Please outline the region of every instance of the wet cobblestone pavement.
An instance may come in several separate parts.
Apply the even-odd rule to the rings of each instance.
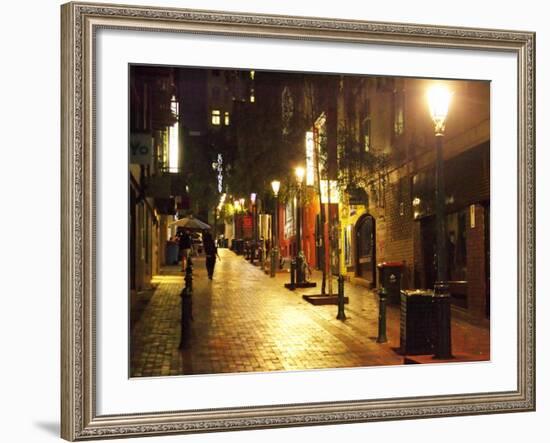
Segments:
[[[179,350],[181,305],[180,293],[184,285],[183,274],[178,267],[167,267],[152,282],[158,287],[131,330],[131,377],[246,372],[353,367],[380,365],[401,365],[405,358],[394,351],[399,345],[399,310],[396,305],[388,308],[388,342],[383,344],[376,343],[378,328],[378,304],[376,294],[363,287],[346,283],[345,294],[350,298],[345,310],[347,319],[343,322],[336,319],[337,305],[314,306],[302,299],[302,295],[320,293],[320,287],[291,291],[282,286],[289,280],[288,274],[279,274],[272,279],[260,269],[227,249],[220,249],[221,261],[217,262],[213,280],[208,280],[203,257],[194,258],[193,301],[193,317],[190,340],[185,350]],[[487,359],[489,354],[489,330],[453,319],[453,350],[458,348],[458,354],[472,360]]]

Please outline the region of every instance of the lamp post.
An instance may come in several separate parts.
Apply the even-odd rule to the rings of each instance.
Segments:
[[[251,205],[252,213],[252,235],[250,255],[250,263],[254,263],[255,254],[256,250],[256,232],[257,228],[256,219],[256,193],[251,193],[250,196]]]
[[[296,283],[300,284],[304,282],[305,278],[303,270],[304,258],[302,247],[302,187],[305,171],[303,167],[298,167],[295,169],[295,173],[297,180],[298,187],[297,198],[297,218],[296,241],[297,245],[296,268]]]
[[[451,92],[440,86],[435,86],[428,90],[428,101],[431,115],[434,125],[436,148],[436,181],[435,185],[436,213],[436,245],[437,267],[437,280],[434,286],[434,301],[437,337],[435,339],[434,357],[438,359],[448,359],[452,357],[451,346],[451,319],[449,286],[448,286],[446,233],[445,224],[445,202],[444,169],[442,149],[445,123],[451,98]]]
[[[271,262],[270,276],[275,278],[275,273],[279,266],[278,229],[278,216],[279,204],[278,195],[280,187],[280,181],[276,180],[271,181],[271,185],[275,198],[275,207],[273,223],[272,228],[272,235]]]

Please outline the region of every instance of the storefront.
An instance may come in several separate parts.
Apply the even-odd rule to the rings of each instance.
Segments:
[[[476,318],[488,317],[490,312],[489,285],[490,267],[489,250],[490,195],[489,142],[468,150],[457,156],[446,161],[444,165],[445,183],[445,229],[446,235],[448,279],[453,304]],[[433,167],[418,172],[412,178],[413,216],[420,229],[416,229],[419,254],[415,258],[415,287],[433,288],[437,273],[434,201],[435,188]]]

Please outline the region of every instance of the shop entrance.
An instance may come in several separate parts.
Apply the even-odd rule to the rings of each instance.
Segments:
[[[371,282],[372,286],[376,285],[375,275],[376,277],[375,236],[375,219],[370,215],[365,213],[358,221],[356,225],[356,275],[366,280]]]

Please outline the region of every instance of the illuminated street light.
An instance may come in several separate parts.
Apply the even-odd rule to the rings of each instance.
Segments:
[[[169,132],[168,142],[169,150],[168,148],[169,155],[168,162],[169,172],[173,173],[177,173],[179,168],[179,103],[176,97],[172,95],[171,102],[171,111],[175,121],[173,125],[169,127],[168,133]]]
[[[446,88],[440,85],[436,85],[429,89],[427,95],[430,112],[434,124],[435,136],[443,136],[445,129],[445,124],[452,96],[452,93]]]
[[[256,201],[257,193],[250,193],[250,200],[252,207],[252,229],[253,227],[252,236],[252,248],[250,256],[250,262],[254,264],[254,261],[258,246],[258,235],[257,210]]]
[[[278,229],[278,220],[279,202],[278,195],[280,188],[280,181],[276,180],[271,181],[271,185],[275,198],[275,204],[274,217],[272,229],[272,237],[271,260],[271,265],[270,276],[275,277],[276,270],[279,266]]]
[[[300,185],[304,182],[303,181],[305,174],[305,169],[302,167],[300,166],[295,168],[295,176],[296,174],[298,184]]]
[[[280,189],[280,181],[277,180],[273,180],[271,183],[271,185],[273,192],[276,198],[277,196],[278,198],[278,194]]]
[[[440,359],[448,359],[452,357],[451,346],[451,316],[447,266],[447,244],[445,222],[445,187],[443,153],[443,139],[446,121],[452,94],[449,90],[440,85],[436,85],[429,89],[427,95],[430,112],[433,121],[436,144],[436,175],[435,179],[436,221],[437,280],[434,286],[435,315],[437,335],[435,339],[434,357]]]

